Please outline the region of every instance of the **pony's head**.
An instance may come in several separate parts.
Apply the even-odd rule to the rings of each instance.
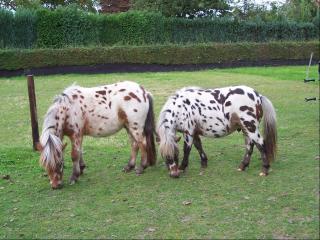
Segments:
[[[40,152],[40,164],[44,167],[47,172],[50,182],[51,186],[53,189],[57,189],[62,188],[63,184],[63,168],[64,166],[63,151],[66,145],[67,144],[63,145],[60,139],[56,136],[52,134],[51,133],[46,144],[40,143],[36,146]]]
[[[166,164],[168,168],[170,177],[174,178],[178,178],[180,175],[180,171],[178,165],[178,159],[176,158],[172,160],[173,159],[167,158],[166,160]]]
[[[167,140],[168,139],[165,140],[158,135],[157,137],[157,141],[160,146],[159,147],[162,156],[166,161],[166,165],[169,171],[169,173],[170,177],[177,178],[180,176],[178,156],[179,152],[177,143],[180,141],[181,137],[175,136],[172,138],[174,144],[171,144],[171,146],[168,146],[167,142],[163,142]]]

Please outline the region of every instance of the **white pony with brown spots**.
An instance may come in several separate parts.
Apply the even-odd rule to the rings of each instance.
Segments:
[[[276,120],[276,114],[273,106],[270,100],[266,97],[258,93],[252,88],[245,86],[237,86],[213,89],[204,89],[196,87],[189,87],[181,89],[168,99],[161,111],[158,124],[159,147],[161,155],[165,158],[172,177],[179,177],[180,170],[184,170],[188,165],[188,160],[192,145],[194,144],[200,155],[202,168],[207,166],[207,157],[202,147],[200,136],[212,138],[219,138],[230,134],[236,130],[242,131],[245,137],[246,152],[238,170],[243,171],[249,166],[254,145],[261,152],[262,166],[261,176],[269,175],[268,173],[271,161],[275,158],[277,137]],[[177,132],[182,132],[184,137],[184,154],[182,162],[179,167],[178,159]],[[263,117],[264,132],[263,137],[259,131],[259,124]]]
[[[63,169],[63,149],[64,151],[63,138],[65,135],[70,138],[72,147],[71,156],[73,163],[73,171],[70,180],[70,184],[75,183],[83,172],[85,165],[82,154],[82,147],[83,137],[87,135],[95,137],[105,137],[114,134],[124,127],[127,131],[131,142],[131,155],[128,163],[123,170],[127,172],[135,168],[136,158],[139,148],[141,152],[141,162],[140,166],[136,168],[136,173],[141,174],[146,167],[156,164],[156,154],[154,140],[154,124],[153,101],[150,93],[146,92],[144,88],[135,82],[126,81],[108,85],[90,88],[86,88],[74,85],[67,88],[57,97],[45,116],[41,138],[38,148],[41,152],[40,161],[41,165],[47,170],[51,185],[53,189],[62,187]]]

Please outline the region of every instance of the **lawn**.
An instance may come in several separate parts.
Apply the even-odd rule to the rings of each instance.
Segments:
[[[71,173],[70,143],[67,147],[65,155],[65,187],[60,190],[51,190],[48,180],[38,163],[39,158],[38,153],[32,151],[31,133],[27,89],[25,77],[4,78],[0,79],[1,114],[0,127],[0,238],[171,238],[319,238],[319,82],[304,84],[303,79],[305,75],[305,67],[262,67],[186,72],[117,74],[35,76],[39,123],[41,128],[43,117],[54,96],[74,82],[84,86],[94,86],[124,80],[132,80],[140,83],[153,93],[156,117],[167,97],[183,86],[218,87],[232,85],[247,85],[253,87],[272,101],[276,109],[278,120],[278,156],[268,177],[259,177],[261,162],[257,149],[255,149],[249,169],[245,172],[237,172],[236,169],[244,154],[244,143],[242,135],[238,133],[219,139],[203,139],[204,149],[208,156],[208,167],[204,173],[200,175],[200,159],[194,148],[191,152],[189,170],[178,179],[170,179],[163,160],[159,156],[157,165],[146,170],[145,174],[137,177],[133,172],[128,174],[121,172],[122,168],[127,162],[130,152],[129,142],[125,130],[107,138],[96,139],[88,137],[84,142],[84,157],[88,167],[78,183],[71,186],[66,183]],[[303,98],[317,96],[317,101],[305,102]],[[311,76],[317,78],[317,69],[313,66]],[[184,205],[185,200],[192,204]]]

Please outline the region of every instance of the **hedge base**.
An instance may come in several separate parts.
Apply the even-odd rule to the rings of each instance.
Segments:
[[[157,72],[180,71],[194,71],[219,68],[243,67],[266,66],[274,66],[303,65],[307,65],[310,59],[305,59],[303,60],[283,60],[253,61],[234,61],[221,63],[211,64],[196,64],[174,65],[146,64],[102,64],[91,66],[65,66],[49,67],[35,68],[23,70],[24,69],[14,70],[0,70],[0,77],[9,77],[16,76],[33,74],[34,75],[41,75],[64,74],[88,74],[111,73],[119,73],[142,72]],[[314,59],[313,64],[318,64]]]

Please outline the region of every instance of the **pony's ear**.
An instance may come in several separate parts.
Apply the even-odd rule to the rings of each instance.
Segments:
[[[43,150],[43,147],[40,142],[37,142],[36,145],[36,150],[40,152]]]
[[[180,141],[181,137],[182,136],[177,136],[179,137],[175,136],[175,142],[178,143]]]
[[[62,151],[64,151],[67,145],[67,143],[64,143],[62,147]]]

